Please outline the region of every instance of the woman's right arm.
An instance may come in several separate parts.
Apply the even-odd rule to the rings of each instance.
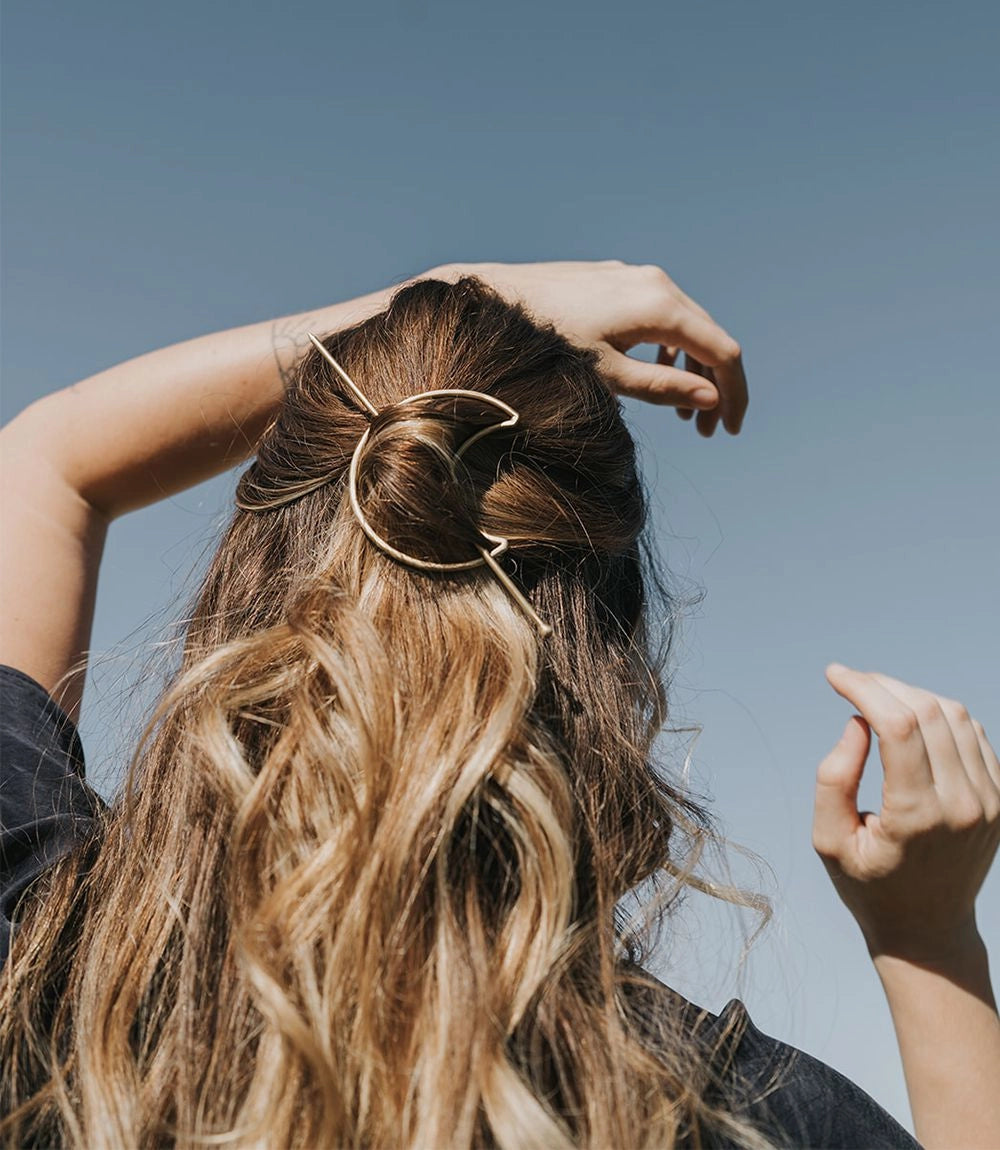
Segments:
[[[887,996],[901,1052],[917,1139],[928,1149],[996,1150],[1000,1145],[1000,1021],[990,979],[987,951],[976,926],[974,901],[1000,844],[1000,763],[983,730],[962,705],[879,674],[868,674],[833,665],[826,672],[831,685],[857,708],[841,740],[819,767],[813,841],[839,894],[859,924]],[[857,811],[857,794],[873,731],[877,734],[884,771],[883,804],[879,814]]]

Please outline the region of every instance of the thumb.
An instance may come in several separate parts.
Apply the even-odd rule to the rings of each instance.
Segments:
[[[714,384],[703,376],[662,363],[653,363],[638,359],[610,348],[604,354],[601,367],[613,389],[618,393],[656,404],[687,407],[702,410],[708,410],[718,406],[719,394]]]
[[[848,721],[841,739],[819,765],[817,773],[813,830],[813,846],[822,855],[837,855],[844,843],[862,824],[857,807],[857,794],[871,742],[871,732],[867,722],[855,714]]]

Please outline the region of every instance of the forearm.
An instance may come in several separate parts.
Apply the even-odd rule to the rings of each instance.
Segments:
[[[987,950],[978,935],[943,962],[923,963],[880,954],[873,959],[888,999],[902,1057],[916,1136],[928,1150],[961,1147],[965,1150],[996,1150],[1000,1145],[1000,1023],[991,984]]]
[[[203,336],[134,358],[41,399],[14,421],[82,497],[108,520],[195,485],[243,461],[252,454],[257,440],[277,410],[288,370],[307,346],[306,331],[327,332],[364,320],[384,308],[398,285],[329,307]]]

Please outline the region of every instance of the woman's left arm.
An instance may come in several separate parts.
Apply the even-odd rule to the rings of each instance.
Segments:
[[[101,558],[108,525],[114,518],[195,485],[245,460],[277,410],[288,371],[308,345],[306,331],[329,333],[383,311],[399,284],[331,307],[197,338],[132,359],[33,403],[0,431],[0,457],[4,547],[0,559],[0,661],[28,673],[52,693],[74,720],[78,719]],[[465,273],[476,274],[581,345],[598,348],[607,379],[618,391],[674,406],[700,409],[698,429],[709,436],[720,419],[730,432],[738,430],[747,403],[738,345],[658,269],[605,261],[594,263],[448,264],[418,276],[452,280]],[[664,349],[657,365],[632,359],[624,353],[638,342],[660,342]],[[689,371],[672,366],[678,347],[686,350]]]

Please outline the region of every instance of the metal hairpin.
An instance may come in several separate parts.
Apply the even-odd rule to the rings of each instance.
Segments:
[[[353,452],[348,475],[348,489],[351,508],[367,538],[392,559],[420,570],[433,571],[459,571],[487,565],[544,638],[551,633],[553,629],[540,618],[525,596],[499,564],[496,558],[509,549],[509,539],[492,535],[480,529],[480,534],[494,545],[491,549],[479,546],[479,557],[466,561],[447,563],[424,560],[405,553],[394,547],[374,530],[361,508],[357,488],[357,477],[360,457],[371,431],[370,427],[364,431]],[[469,436],[452,454],[449,460],[452,476],[456,477],[456,463],[474,443],[495,431],[514,427],[520,418],[518,412],[497,398],[478,391],[463,389],[436,389],[415,394],[398,401],[395,406],[426,398],[466,397],[479,399],[508,416],[503,421],[486,426]],[[308,339],[334,369],[370,420],[381,414],[327,349],[318,337],[308,331]]]

